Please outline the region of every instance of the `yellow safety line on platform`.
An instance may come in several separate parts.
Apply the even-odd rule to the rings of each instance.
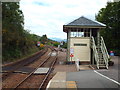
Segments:
[[[66,87],[69,88],[73,88],[77,89],[76,82],[74,81],[66,81]]]

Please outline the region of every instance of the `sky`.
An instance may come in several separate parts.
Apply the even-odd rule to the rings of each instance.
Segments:
[[[95,14],[97,14],[98,13],[100,9],[105,7],[108,0],[21,0],[20,3],[20,9],[23,11],[24,17],[25,26],[23,27],[27,30],[30,30],[30,33],[33,33],[38,35],[41,36],[45,34],[46,34],[48,38],[58,38],[65,39],[67,38],[67,34],[64,32],[63,31],[63,25],[68,23],[82,16],[84,16],[90,19],[94,20],[95,18]]]

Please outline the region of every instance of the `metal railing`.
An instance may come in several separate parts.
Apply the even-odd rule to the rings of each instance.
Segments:
[[[107,50],[106,46],[104,42],[103,37],[101,37],[101,42],[100,46],[103,56],[107,70],[108,68],[108,62],[110,58],[110,57]]]
[[[91,44],[91,48],[93,49],[93,53],[97,66],[98,70],[99,68],[99,59],[98,52],[96,48],[94,37],[91,37],[91,41],[92,39]]]

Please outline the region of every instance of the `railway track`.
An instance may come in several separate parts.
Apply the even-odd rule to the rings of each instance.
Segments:
[[[28,88],[41,89],[43,86],[48,76],[50,75],[51,71],[52,70],[55,63],[57,59],[57,53],[56,51],[52,51],[51,55],[39,65],[36,69],[32,72],[24,79],[17,85],[13,88],[15,89],[24,88]],[[47,67],[48,68],[49,66],[49,72],[48,70],[47,74],[41,75],[42,74],[36,75],[34,75],[34,72],[40,67]],[[54,56],[52,56],[53,53],[56,53],[56,55]]]
[[[2,77],[2,81],[6,80],[10,75],[12,75],[13,72],[18,69],[22,67],[30,64],[34,62],[47,52],[48,48],[47,48],[43,51],[41,51],[36,54],[32,56],[22,60],[9,65],[3,66],[2,68],[3,72],[5,68],[7,71],[6,73],[3,73],[1,79]]]
[[[49,75],[53,67],[55,62],[56,62],[57,57],[57,53],[52,47],[48,47],[53,51],[51,52],[56,52],[56,55],[54,56],[52,56],[52,53],[48,53],[50,54],[49,57],[45,55],[46,57],[40,59],[46,59],[40,63],[39,66],[36,67],[36,69],[35,68],[31,73],[27,74],[23,74],[25,75],[21,74],[18,74],[18,77],[21,77],[23,75],[24,77],[23,76],[21,80],[18,80],[19,82],[10,87],[8,86],[10,85],[5,85],[7,86],[3,87],[3,89],[9,87],[7,88],[12,88],[16,89],[21,88],[33,88],[35,86],[35,88],[42,88],[42,86],[43,86],[45,81]],[[37,68],[39,68],[40,67],[49,67],[50,68],[47,74],[45,75],[36,75],[32,74],[36,71],[35,70],[37,70]],[[33,87],[29,87],[33,85],[29,84],[31,85],[27,85],[24,83],[28,83],[31,82],[32,84],[35,79],[38,80],[38,83],[35,85],[35,82],[33,86]],[[34,66],[36,65],[32,65],[30,66]],[[40,79],[41,80],[38,79],[39,77]],[[37,62],[36,64],[38,64]]]

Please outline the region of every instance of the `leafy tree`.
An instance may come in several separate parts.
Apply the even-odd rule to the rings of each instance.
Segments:
[[[120,32],[119,28],[120,30],[120,1],[118,2],[108,2],[106,7],[101,9],[97,15],[96,16],[96,20],[97,20],[105,24],[106,24],[106,28],[102,30],[101,30],[100,34],[101,32],[101,34],[104,38],[106,45],[109,51],[110,50],[115,50],[116,52],[120,51],[120,40],[119,38]]]
[[[56,47],[59,47],[57,46],[61,44],[59,42],[55,42],[52,44]]]
[[[19,48],[18,48],[22,41],[21,35],[22,37],[23,33],[23,29],[24,21],[23,23],[24,17],[22,12],[19,8],[19,3],[4,3],[6,2],[2,3],[2,33],[3,33],[2,37],[2,41],[3,45],[2,43],[3,47],[2,45],[3,49],[3,59],[4,57],[4,56],[9,58],[9,56],[10,56],[16,57],[17,55],[15,54],[19,54],[20,57],[20,53]]]
[[[68,49],[67,48],[67,43],[65,42],[63,42],[62,48]]]
[[[42,44],[46,44],[48,40],[46,33],[45,35],[43,35],[40,39],[40,40]]]
[[[11,2],[12,3],[8,2],[10,3],[7,2],[3,2],[5,3],[2,3],[2,53],[3,53],[2,55],[3,61],[10,60],[22,57],[22,56],[30,54],[32,51],[36,50],[40,50],[38,49],[37,49],[36,44],[35,46],[36,42],[41,38],[39,36],[32,34],[29,33],[29,30],[24,30],[24,18],[23,13],[19,8],[19,3],[15,3]]]

